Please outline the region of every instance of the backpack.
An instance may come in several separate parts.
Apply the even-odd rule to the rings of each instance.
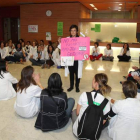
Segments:
[[[88,139],[89,140],[98,140],[101,134],[102,129],[103,125],[103,110],[106,105],[108,102],[109,101],[105,98],[103,102],[99,105],[101,106],[94,105],[91,92],[89,92],[85,94],[87,94],[87,96],[89,105],[85,111],[84,112],[79,123],[77,131],[78,137],[79,139],[84,140]],[[97,92],[96,92],[94,97],[94,101],[97,95]]]

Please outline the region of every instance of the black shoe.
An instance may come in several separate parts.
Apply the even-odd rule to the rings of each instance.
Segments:
[[[76,92],[80,92],[79,88],[76,88]]]
[[[69,92],[73,90],[73,88],[71,87],[68,89],[66,90]]]
[[[121,80],[120,83],[121,84],[122,84]]]
[[[122,77],[125,79],[127,79],[127,77],[125,76]]]

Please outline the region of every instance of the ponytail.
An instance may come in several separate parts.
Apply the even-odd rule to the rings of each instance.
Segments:
[[[103,73],[100,73],[95,75],[95,80],[99,85],[99,90],[102,95],[105,96],[109,94],[110,94],[112,88],[107,84],[108,80],[108,79],[107,75]]]
[[[102,95],[105,96],[109,94],[110,94],[112,88],[108,85],[104,84],[106,85],[99,86],[99,89]]]

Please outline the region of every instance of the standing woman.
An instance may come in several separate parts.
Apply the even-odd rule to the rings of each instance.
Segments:
[[[79,88],[80,78],[82,78],[83,61],[81,60],[75,60],[74,63],[74,65],[72,66],[65,67],[65,71],[66,77],[70,72],[70,88],[67,89],[68,92],[72,91],[74,87],[74,73],[76,77],[76,85],[75,83],[76,88],[76,92],[80,92]],[[79,37],[78,32],[78,26],[76,25],[71,25],[69,30],[70,34],[70,38],[75,37]],[[61,44],[60,45],[59,43],[58,48],[61,49]],[[60,44],[60,39],[58,40],[59,42]]]
[[[123,61],[128,62],[131,58],[130,53],[129,44],[127,43],[126,42],[121,50],[120,55],[118,55],[118,57],[119,61]]]

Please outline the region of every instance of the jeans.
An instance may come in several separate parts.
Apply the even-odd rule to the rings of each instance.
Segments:
[[[72,112],[73,108],[75,104],[75,100],[72,98],[68,98],[68,108],[66,110],[66,114],[70,119]]]
[[[40,60],[38,61],[34,59],[29,59],[32,63],[32,65],[40,66],[45,63],[45,60]]]

